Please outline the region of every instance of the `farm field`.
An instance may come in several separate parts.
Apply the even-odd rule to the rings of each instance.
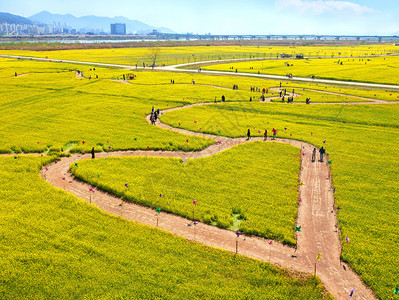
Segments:
[[[397,200],[399,193],[397,179],[399,167],[398,149],[395,145],[399,142],[398,121],[398,105],[348,106],[337,105],[321,106],[285,106],[277,104],[254,103],[250,105],[234,104],[230,103],[226,106],[217,105],[202,107],[194,107],[183,110],[170,112],[162,116],[161,121],[176,127],[180,122],[182,128],[195,131],[219,134],[232,137],[245,136],[248,127],[256,135],[261,136],[265,128],[270,132],[273,127],[278,130],[278,137],[303,140],[320,147],[324,145],[332,162],[331,168],[335,191],[336,206],[342,208],[337,212],[343,247],[342,259],[350,263],[366,284],[374,290],[379,298],[386,299],[391,296],[399,274],[399,267],[397,259],[399,252],[395,234],[399,229],[395,214],[399,207]],[[347,235],[350,239],[350,243],[344,242]]]
[[[297,191],[300,150],[291,146],[256,142],[238,146],[207,158],[189,159],[184,165],[181,159],[145,157],[129,158],[112,158],[82,161],[78,166],[72,165],[71,170],[76,177],[128,200],[184,216],[189,219],[193,218],[193,200],[199,201],[194,210],[195,219],[222,227],[281,241],[285,244],[296,245],[294,234],[298,195]],[[233,177],[246,178],[238,184]],[[124,186],[128,182],[128,189]]]
[[[176,237],[164,231],[124,220],[110,215],[61,190],[48,185],[38,174],[41,164],[41,159],[33,156],[7,157],[2,156],[0,160],[0,233],[2,240],[0,247],[0,298],[6,299],[81,298],[107,299],[111,298],[160,298],[179,299],[188,297],[196,299],[202,299],[234,297],[238,299],[257,298],[279,298],[322,299],[328,297],[318,279],[300,274],[293,276],[282,269],[224,251],[214,249]],[[54,157],[46,157],[45,161],[51,161]]]
[[[274,58],[283,53],[291,54],[302,53],[307,57],[311,57],[352,56],[363,56],[384,55],[390,53],[398,53],[399,49],[392,45],[369,45],[347,46],[340,46],[336,47],[328,45],[324,46],[297,46],[293,47],[283,46],[238,46],[205,46],[183,47],[159,47],[161,50],[159,58],[157,62],[158,65],[169,65],[223,59]],[[129,66],[142,66],[143,62],[147,65],[152,63],[148,56],[150,52],[147,48],[123,48],[121,49],[95,49],[73,50],[34,51],[24,50],[0,50],[0,55],[17,55],[56,59],[97,62],[128,65]]]
[[[341,58],[337,57],[325,59],[292,59],[270,60],[246,62],[228,63],[217,65],[204,66],[203,69],[210,70],[234,72],[255,73],[263,74],[280,75],[286,76],[288,73],[294,76],[311,78],[313,75],[317,78],[351,81],[367,82],[385,84],[399,84],[399,79],[396,77],[399,69],[399,56],[395,56],[360,58]]]
[[[280,137],[302,140],[318,146],[325,146],[330,155],[339,225],[343,247],[342,256],[381,299],[389,299],[399,277],[396,212],[399,192],[396,182],[398,171],[399,114],[397,104],[381,105],[291,105],[279,103],[258,103],[261,92],[249,92],[252,86],[269,89],[267,96],[277,97],[279,81],[240,77],[148,71],[132,71],[67,64],[0,59],[0,152],[8,153],[33,152],[53,153],[90,151],[93,145],[97,151],[133,150],[137,149],[197,151],[215,143],[210,139],[185,135],[151,125],[144,119],[153,106],[162,110],[192,104],[218,101],[219,103],[168,112],[161,116],[162,121],[174,127],[229,137],[245,136],[248,127],[253,135],[262,136],[265,129],[277,128]],[[294,246],[295,196],[290,191],[297,188],[298,151],[287,146],[252,143],[232,149],[213,157],[190,161],[183,167],[179,159],[133,158],[112,158],[81,162],[73,171],[82,178],[120,195],[125,194],[135,201],[191,217],[192,197],[184,197],[187,192],[196,193],[198,202],[207,189],[217,189],[219,207],[214,205],[214,195],[207,194],[196,213],[197,219],[224,227],[273,238]],[[34,242],[22,240],[28,250],[42,245],[51,257],[54,252],[62,258],[53,270],[46,268],[43,280],[49,280],[54,290],[39,288],[22,275],[25,270],[42,270],[51,260],[36,252],[26,259],[24,248],[13,261],[12,270],[21,281],[5,282],[7,287],[12,284],[13,292],[26,285],[24,292],[35,289],[38,296],[65,297],[76,283],[84,295],[93,288],[115,294],[115,289],[122,290],[133,282],[127,270],[137,267],[132,260],[135,250],[129,251],[132,243],[146,244],[144,237],[151,236],[153,230],[112,217],[80,202],[76,198],[48,186],[38,176],[38,165],[48,158],[18,157],[0,157],[2,174],[0,193],[4,194],[5,215],[11,212],[13,204],[18,203],[18,214],[3,232],[8,236],[7,245],[1,250],[5,253],[16,244],[10,237],[14,229],[34,228]],[[357,102],[366,100],[347,95],[383,100],[397,100],[399,93],[382,90],[352,89],[343,87],[283,81],[282,87],[302,95],[293,102],[302,102],[309,96],[313,102]],[[254,271],[249,271],[241,297],[288,298],[298,292],[301,299],[319,299],[323,290],[313,278],[306,281],[285,277],[286,273],[270,267],[271,273],[284,276],[270,289],[258,282],[268,282],[269,274],[255,282],[251,281]],[[246,190],[254,204],[265,193],[271,193],[278,187],[287,191],[284,196],[291,207],[281,207],[274,217],[260,212],[255,206],[235,207],[229,201],[240,204],[240,188]],[[206,170],[213,175],[215,166],[234,177],[238,169],[252,179],[243,186],[227,185],[212,186],[214,180],[226,181],[226,174],[214,173],[220,177],[207,177]],[[53,275],[66,265],[68,254],[77,260],[82,253],[87,253],[87,261],[78,263],[78,272],[63,274],[65,290],[54,280]],[[120,284],[107,277],[105,287],[100,288],[93,275],[104,270],[108,261],[120,262],[115,268],[122,272]],[[273,159],[285,167],[278,170],[278,177],[269,177],[270,185],[259,187],[258,194],[253,191],[258,177],[271,172]],[[161,262],[158,275],[150,275],[150,269],[142,271],[150,278],[144,292],[149,293],[159,278],[168,272],[166,260]],[[234,279],[232,293],[239,293],[240,282],[237,275],[251,268],[245,265],[235,273],[213,273],[222,282],[231,275]],[[158,168],[156,175],[165,180],[152,181],[154,192],[142,188],[146,174],[153,173],[148,165]],[[94,241],[103,241],[110,227],[116,227],[111,233],[113,243],[102,253]],[[209,293],[212,280],[204,282],[207,288],[193,288],[192,297],[212,298]],[[122,245],[116,245],[119,233],[134,234]],[[48,233],[41,229],[47,221],[54,227],[44,242],[40,238]],[[68,244],[76,227],[78,240],[73,242],[77,249],[71,250]],[[57,220],[69,219],[70,215],[74,219],[63,230]],[[190,282],[171,291],[184,295]],[[156,237],[142,253],[149,253],[160,245],[154,245]],[[129,293],[120,297],[147,295],[125,288]],[[127,171],[128,165],[142,175],[139,179]],[[101,234],[99,238],[89,230],[93,223]],[[79,207],[82,216],[72,216],[71,208]],[[134,73],[136,79],[124,81],[123,74]],[[217,292],[223,298],[225,284],[219,283]],[[170,289],[166,281],[160,288],[159,295]],[[98,219],[110,222],[108,227],[98,227]],[[191,176],[199,176],[205,185],[198,185]],[[184,205],[171,200],[177,195],[182,197]],[[288,291],[282,291],[283,281],[290,281]],[[88,246],[81,240],[87,236],[94,246]],[[248,170],[238,165],[239,160],[251,166]],[[30,232],[26,230],[17,237],[23,240]],[[179,277],[173,277],[170,282],[187,282]],[[165,197],[160,199],[158,189],[165,189]],[[156,254],[176,253],[170,248],[161,248],[166,252]],[[275,153],[274,146],[281,155],[271,157],[265,154]],[[79,224],[83,216],[89,216],[81,228]],[[187,182],[187,188],[180,188],[177,182]],[[82,70],[84,78],[77,76],[74,70]],[[181,168],[190,175],[187,179],[180,173]],[[116,250],[131,253],[124,258]],[[101,166],[105,169],[99,178],[97,171]],[[113,175],[112,168],[120,168],[121,172]],[[226,103],[220,103],[221,95],[226,95]],[[88,278],[87,286],[80,282],[81,278]],[[73,281],[68,288],[67,278],[72,277]],[[316,91],[325,91],[340,94],[332,95]],[[125,181],[133,188],[126,191]],[[174,244],[161,235],[166,244]],[[4,298],[16,298],[14,292]],[[239,90],[232,90],[232,85],[239,85]],[[102,260],[97,267],[93,259]],[[34,204],[34,215],[28,209]],[[214,250],[198,246],[206,252]],[[181,273],[191,275],[193,269]],[[0,280],[0,296],[4,289]],[[350,243],[345,242],[345,236],[350,237]],[[284,220],[280,215],[291,215]],[[174,260],[179,261],[180,251]],[[215,269],[217,263],[209,262]],[[284,156],[294,158],[285,161]]]
[[[56,152],[67,150],[73,152],[90,151],[93,146],[99,151],[138,149],[196,150],[210,144],[209,140],[193,137],[186,143],[187,137],[170,131],[166,132],[155,127],[151,127],[143,117],[150,112],[152,106],[162,109],[202,102],[220,101],[222,95],[226,96],[226,102],[237,101],[249,102],[250,96],[255,100],[260,98],[261,92],[249,92],[253,85],[269,88],[279,86],[279,82],[244,78],[238,79],[225,76],[209,76],[198,74],[186,74],[163,72],[150,72],[142,71],[132,72],[137,76],[128,83],[119,81],[130,71],[105,68],[96,68],[66,64],[1,59],[0,82],[0,106],[3,113],[0,117],[0,152],[42,152],[50,149]],[[304,102],[307,96],[311,97],[313,102],[343,102],[360,100],[343,96],[319,94],[301,89],[299,98],[294,101]],[[81,70],[85,78],[77,78],[74,70]],[[270,91],[267,96],[274,97],[278,96],[277,91]],[[239,90],[231,90],[236,81],[239,81]],[[171,79],[176,84],[170,84]],[[14,73],[20,74],[15,78]]]

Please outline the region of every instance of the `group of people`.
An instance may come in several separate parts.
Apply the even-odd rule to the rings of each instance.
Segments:
[[[320,158],[319,162],[323,162],[324,156],[325,155],[325,151],[324,147],[321,147],[319,150]],[[312,154],[312,162],[315,162],[316,160],[316,156],[317,152],[316,148],[314,148]]]
[[[272,130],[272,134],[273,136],[272,140],[275,140],[277,133],[277,131],[274,127]],[[247,135],[247,141],[250,140],[251,136],[250,128],[249,130],[248,128]],[[264,141],[266,141],[268,137],[268,132],[266,129],[264,132]]]
[[[261,89],[260,87],[252,86],[254,87],[250,87],[250,91],[253,92],[257,92],[268,93],[268,89],[265,88]]]
[[[230,67],[229,69],[234,70],[234,67]],[[236,74],[238,71],[236,68],[235,70]]]
[[[84,76],[83,72],[79,70],[75,70],[76,74],[79,76],[84,78]],[[89,77],[85,77],[88,79],[91,79],[91,75],[87,76]],[[97,69],[93,68],[89,70],[92,71],[92,70],[94,71]],[[97,79],[99,78],[98,75],[95,75],[96,80]],[[69,70],[72,71],[74,70]]]
[[[326,152],[323,146],[319,150],[320,160],[318,161],[323,162],[324,160],[324,156]],[[316,161],[316,157],[317,151],[315,147],[313,150],[311,160],[312,158],[312,162],[314,162]],[[277,131],[274,127],[272,130],[272,134],[273,136],[272,140],[275,140],[277,135]],[[251,139],[251,132],[249,128],[247,131],[247,141]],[[267,141],[268,136],[268,132],[266,129],[264,132],[264,141]]]
[[[290,97],[287,98],[287,103],[293,103],[293,97],[292,96]],[[283,95],[282,100],[282,102],[285,102],[285,98]]]
[[[287,89],[281,89],[281,87],[280,88],[280,94],[279,94],[281,98],[281,101],[284,102],[285,102],[285,97],[287,94]],[[292,95],[288,97],[287,102],[288,103],[293,103],[293,101],[295,94],[295,89],[292,90]],[[280,85],[281,86],[281,82]]]
[[[151,124],[154,125],[156,124],[156,120],[158,119],[160,112],[159,108],[156,110],[153,106],[152,108],[150,118]]]
[[[238,85],[234,84],[236,85],[233,85],[233,90],[238,90]]]
[[[136,75],[134,74],[132,74],[128,73],[130,74],[123,74],[123,80],[132,80],[136,78]]]

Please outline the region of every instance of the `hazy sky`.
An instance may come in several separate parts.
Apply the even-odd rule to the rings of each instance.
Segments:
[[[76,0],[0,0],[0,11],[21,15],[27,17],[44,10],[54,13],[65,14],[69,13],[77,16],[92,15],[113,17],[120,16],[138,20],[156,27],[164,26],[180,33],[190,32],[197,33],[228,34],[348,34],[391,34],[399,32],[399,0],[393,0],[262,0],[139,0],[98,0],[94,1]]]

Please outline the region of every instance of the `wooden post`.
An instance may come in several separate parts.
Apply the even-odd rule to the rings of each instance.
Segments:
[[[316,276],[316,273],[317,263],[315,263],[314,275]]]
[[[269,242],[269,262],[271,262],[271,245]]]

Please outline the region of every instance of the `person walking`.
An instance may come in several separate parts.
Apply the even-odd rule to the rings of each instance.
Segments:
[[[247,142],[249,140],[251,136],[250,135],[250,129],[248,129],[247,134]]]
[[[267,139],[267,130],[265,130],[264,135],[264,141],[268,140]]]
[[[92,155],[92,159],[95,159],[95,151],[94,147],[92,147],[91,154]]]
[[[320,155],[320,162],[323,162],[323,158],[325,153],[325,151],[324,147],[321,147],[319,151]]]
[[[274,127],[272,131],[273,135],[273,140],[275,140],[277,132],[277,131]]]
[[[311,160],[312,158],[312,162],[315,162],[316,158],[316,148],[313,149]]]

